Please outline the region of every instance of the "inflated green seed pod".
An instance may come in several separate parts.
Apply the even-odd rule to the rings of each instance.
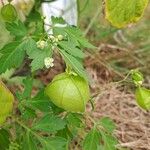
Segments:
[[[138,87],[136,90],[135,97],[136,95],[136,100],[139,106],[144,109],[146,110],[150,110],[150,90],[142,87]]]
[[[1,10],[1,14],[3,19],[7,22],[11,22],[16,20],[17,16],[17,12],[14,6],[10,4],[6,4],[8,5],[4,5]]]
[[[9,91],[5,85],[0,81],[0,125],[5,122],[6,119],[10,112],[12,111],[14,98],[13,94]]]
[[[77,76],[65,73],[64,73],[57,75],[50,84],[46,87],[45,92],[50,98],[53,103],[57,106],[64,109],[64,110],[74,112],[84,112],[86,104],[90,98],[90,92],[88,83],[84,79],[77,75]]]

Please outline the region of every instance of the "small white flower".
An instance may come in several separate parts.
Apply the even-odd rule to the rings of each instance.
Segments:
[[[49,38],[52,42],[55,42],[56,40],[54,36],[52,35],[50,35]]]
[[[63,40],[63,35],[58,35],[57,37],[59,41]]]
[[[54,60],[54,59],[50,57],[46,57],[44,60],[45,67],[48,69],[49,68],[54,66],[54,62],[53,64]]]
[[[47,46],[47,42],[42,40],[39,41],[35,44],[37,44],[37,48],[43,49]]]

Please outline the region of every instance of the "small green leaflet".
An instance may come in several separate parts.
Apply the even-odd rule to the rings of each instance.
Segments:
[[[105,0],[105,15],[106,19],[112,23],[112,25],[113,25],[119,28],[124,27],[129,24],[131,23],[135,23],[136,22],[140,19],[143,14],[145,9],[148,4],[148,0]]]
[[[65,28],[65,30],[69,37],[69,40],[70,44],[74,45],[75,46],[79,46],[79,48],[81,44],[82,47],[88,48],[92,48],[92,49],[96,47],[94,46],[90,43],[88,41],[84,36],[83,38],[82,32],[79,28],[71,26],[69,26]]]
[[[99,121],[99,122],[101,126],[105,128],[108,132],[112,133],[116,127],[114,123],[110,118],[106,117],[105,117],[103,118]]]
[[[30,132],[27,131],[27,132],[24,136],[22,147],[22,150],[38,150],[37,144],[36,144],[34,139]]]
[[[61,17],[56,17],[52,16],[51,18],[52,22],[53,25],[58,24],[66,24],[66,21]]]
[[[75,56],[73,57],[84,58],[84,54],[81,49],[78,48],[73,46],[72,44],[67,41],[61,41],[60,43],[59,41],[59,46],[71,55]]]
[[[26,51],[30,59],[32,59],[31,66],[31,71],[33,72],[39,69],[42,69],[44,66],[44,59],[47,57],[51,57],[52,55],[52,50],[50,46],[46,47],[47,48],[41,49],[37,48],[36,44],[36,40],[35,42],[34,40],[30,38],[28,41],[27,51]]]
[[[24,24],[19,20],[16,22],[6,23],[6,28],[10,33],[12,35],[20,38],[23,37],[27,34],[27,30]]]
[[[102,147],[103,147],[104,150],[116,150],[116,147],[115,147],[118,143],[116,139],[116,138],[109,134],[108,134],[105,132],[101,130],[100,133],[101,134],[103,143],[104,143]]]
[[[25,120],[27,120],[32,119],[36,117],[37,117],[36,112],[36,111],[32,109],[25,106],[24,105],[23,110],[20,109],[22,115],[20,116]]]
[[[65,120],[62,119],[58,117],[51,114],[48,114],[46,115],[40,120],[35,123],[32,128],[35,130],[38,130],[46,132],[55,132],[64,128],[65,128],[66,123]]]
[[[83,124],[82,125],[81,115],[80,114],[70,113],[69,113],[66,119],[67,119],[68,125],[72,125],[71,126],[80,128]]]
[[[61,137],[55,137],[47,138],[42,137],[38,138],[41,143],[43,147],[43,149],[41,150],[68,150],[68,141],[65,139]]]
[[[100,124],[101,128],[105,128],[104,129],[100,129],[101,140],[103,144],[100,145],[101,149],[104,150],[116,150],[115,145],[118,143],[116,139],[112,134],[115,128],[116,128],[114,123],[110,118],[106,117],[102,118],[101,119],[98,123],[99,126]]]
[[[33,79],[29,77],[28,77],[24,79],[23,81],[24,87],[24,89],[23,93],[21,93],[17,92],[17,97],[19,101],[29,98],[30,98],[33,84]]]
[[[26,101],[26,105],[33,108],[33,109],[37,109],[43,112],[51,112],[52,111],[51,104],[51,103],[48,97],[46,95],[45,97],[44,90],[42,90],[38,92],[36,96],[31,99],[30,99]]]
[[[93,128],[87,135],[84,140],[83,145],[83,150],[98,150],[98,146],[100,142],[100,137],[99,130],[98,132],[96,128]]]
[[[25,56],[25,51],[26,41],[21,42],[23,43],[17,42],[12,42],[4,46],[0,51],[0,52],[2,55],[0,58],[0,74],[5,72],[7,69],[16,68],[20,66],[23,61],[23,60]]]
[[[66,63],[72,67],[75,71],[77,73],[82,77],[87,80],[89,80],[87,78],[87,74],[84,69],[83,65],[78,59],[64,51],[65,50],[60,49],[60,53],[61,53]]]

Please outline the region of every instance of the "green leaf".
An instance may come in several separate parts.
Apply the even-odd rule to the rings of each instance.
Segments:
[[[22,114],[22,116],[21,117],[26,120],[35,118],[36,117],[37,117],[35,110],[32,109],[25,106],[24,105],[24,109],[22,110],[20,110]]]
[[[59,41],[59,46],[71,55],[73,55],[75,57],[84,58],[84,52],[83,54],[82,50],[78,49],[80,48],[75,47],[70,43],[67,41],[61,41],[60,43]]]
[[[73,139],[74,136],[72,132],[68,126],[67,126],[63,129],[58,131],[56,135],[60,137],[62,137],[66,139]]]
[[[53,25],[58,24],[66,24],[65,20],[61,17],[56,17],[52,16],[51,18],[52,22]]]
[[[80,45],[87,48],[95,48],[95,46],[94,46],[90,43],[88,41],[84,36],[83,38],[82,31],[81,30],[75,27],[69,26],[70,27],[66,27],[65,30],[69,37],[69,42],[70,42],[75,46],[79,46],[80,48]]]
[[[129,24],[131,23],[135,23],[136,22],[140,19],[143,14],[146,7],[148,3],[148,0],[105,0],[105,15],[106,19],[112,23],[112,25],[113,25],[119,28],[124,27]]]
[[[19,20],[16,22],[6,23],[6,28],[10,33],[12,35],[20,38],[23,37],[27,34],[27,30],[24,24]]]
[[[84,140],[83,145],[83,150],[98,150],[98,146],[100,142],[100,135],[98,131],[97,132],[96,128],[93,128],[87,135]]]
[[[111,133],[113,132],[116,127],[114,123],[110,118],[106,117],[105,117],[101,119],[99,123],[100,123],[101,126],[105,128],[105,130],[106,130]]]
[[[7,150],[9,147],[9,142],[10,144],[9,137],[9,132],[8,134],[7,130],[3,129],[0,129],[0,150]]]
[[[0,50],[0,52],[2,55],[0,58],[0,74],[5,72],[7,69],[16,68],[20,66],[23,61],[23,60],[25,56],[25,49],[26,41],[21,42],[23,43],[17,42],[13,42],[6,45]]]
[[[43,147],[43,150],[68,150],[67,146],[68,142],[66,139],[59,137],[44,138],[40,137],[42,138],[39,139]]]
[[[52,55],[52,50],[50,46],[47,47],[43,49],[38,49],[36,45],[36,41],[35,41],[32,39],[31,38],[27,44],[28,44],[27,48],[28,47],[27,51],[26,51],[30,59],[32,59],[31,66],[31,71],[33,72],[39,69],[42,69],[44,66],[44,59],[47,57],[51,57]]]
[[[100,132],[102,137],[102,141],[104,144],[103,143],[104,150],[116,150],[116,147],[115,147],[118,143],[116,139],[116,138],[109,134],[108,134],[101,130]]]
[[[44,131],[45,132],[55,132],[64,128],[65,128],[66,123],[65,120],[62,119],[58,117],[51,114],[48,114],[46,115],[40,120],[33,125],[33,129],[36,130]]]
[[[67,119],[68,125],[73,125],[71,126],[76,127],[80,128],[82,124],[81,115],[73,113],[69,113],[66,119]]]
[[[26,77],[23,81],[24,87],[24,91],[21,93],[17,92],[17,97],[19,101],[26,99],[31,97],[31,95],[33,84],[33,79],[30,77]]]
[[[80,61],[71,55],[65,52],[64,50],[60,49],[60,51],[66,63],[73,68],[76,73],[77,73],[82,77],[87,80],[87,73],[86,73],[82,64]]]
[[[24,89],[23,96],[25,98],[30,98],[31,96],[32,89],[33,85],[33,79],[30,77],[28,77],[23,80],[24,85]]]
[[[38,150],[38,148],[36,144],[34,138],[33,140],[33,136],[29,133],[31,132],[27,132],[24,136],[22,148],[22,150]]]
[[[37,95],[31,99],[29,99],[26,103],[27,106],[31,106],[32,108],[37,109],[43,112],[51,112],[51,110],[52,112],[51,103],[48,97],[44,94],[44,90],[41,90],[41,91],[37,93]]]
[[[65,29],[67,27],[60,27],[62,28],[55,26],[57,27],[53,27],[53,32],[55,36],[59,35],[63,35],[63,37],[66,37],[67,36],[67,32],[66,34]]]

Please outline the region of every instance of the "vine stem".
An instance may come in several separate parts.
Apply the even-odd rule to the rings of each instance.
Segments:
[[[90,29],[93,25],[95,21],[99,15],[101,11],[101,9],[97,9],[97,10],[93,18],[87,27],[84,33],[84,36],[86,36]]]

